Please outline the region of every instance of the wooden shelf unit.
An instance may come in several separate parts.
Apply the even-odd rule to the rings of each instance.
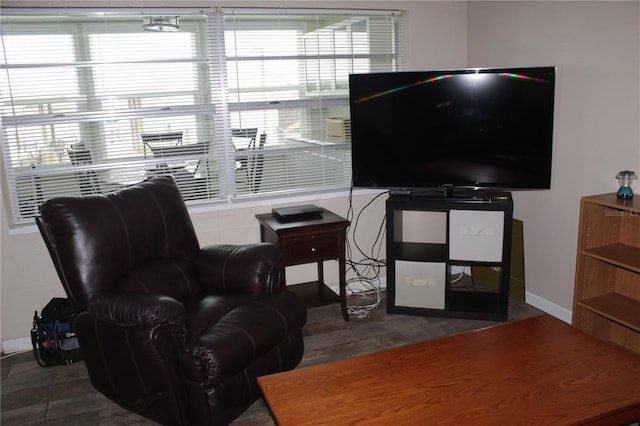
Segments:
[[[592,196],[584,197],[581,200],[573,315],[573,325],[578,328],[602,340],[609,341],[634,352],[640,354],[640,196],[629,200],[619,200],[615,193]]]

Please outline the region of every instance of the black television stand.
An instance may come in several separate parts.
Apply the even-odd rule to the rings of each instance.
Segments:
[[[387,275],[387,312],[399,314],[412,314],[486,320],[507,321],[507,315],[510,269],[513,202],[509,193],[467,194],[455,191],[452,197],[445,197],[441,192],[436,196],[424,196],[412,192],[408,195],[388,197],[386,204]],[[473,276],[476,268],[490,268],[498,274],[498,283],[483,283],[481,279]]]

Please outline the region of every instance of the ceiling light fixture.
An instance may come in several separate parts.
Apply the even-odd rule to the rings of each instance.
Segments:
[[[142,27],[144,31],[165,32],[172,32],[179,31],[179,16],[144,16],[143,19],[143,23]]]

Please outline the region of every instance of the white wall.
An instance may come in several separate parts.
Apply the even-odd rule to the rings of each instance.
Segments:
[[[617,191],[618,185],[615,174],[622,169],[640,171],[640,2],[573,2],[519,2],[473,2],[468,5],[468,65],[473,67],[554,65],[558,67],[557,80],[552,189],[548,191],[514,193],[515,216],[523,221],[527,301],[569,321],[572,307],[577,240],[579,201],[581,196]],[[636,193],[640,193],[640,185],[636,183]]]
[[[4,351],[12,351],[27,343],[34,310],[42,308],[52,296],[65,296],[43,242],[34,228],[25,233],[10,232],[6,214],[9,208],[2,197],[1,222],[1,263],[0,267],[1,333]],[[405,36],[409,43],[408,66],[441,68],[465,66],[466,58],[466,4],[462,2],[304,2],[285,2],[266,0],[258,2],[241,1],[218,3],[224,5],[240,4],[244,6],[359,8],[397,9],[407,11],[408,30]],[[262,204],[246,208],[193,213],[192,217],[201,244],[254,242],[259,240],[259,229],[254,214],[269,212],[274,205]],[[144,0],[134,1],[54,1],[10,0],[3,2],[3,7],[52,6],[87,7],[105,5],[112,7],[125,6],[186,6],[186,2],[150,1]],[[370,250],[384,215],[384,200],[380,200],[361,217],[357,230],[357,242],[365,251]],[[345,216],[348,212],[348,198],[346,194],[320,199],[279,200],[275,205],[312,202]],[[287,271],[288,282],[300,282],[315,279],[315,266],[297,266]],[[329,283],[337,283],[337,268],[334,262],[327,262],[326,278]],[[372,195],[354,196],[354,209],[356,213],[371,199]],[[196,0],[187,4],[213,6],[210,2]]]

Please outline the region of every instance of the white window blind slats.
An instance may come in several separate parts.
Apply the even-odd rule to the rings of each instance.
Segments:
[[[347,188],[350,184],[350,144],[348,77],[349,73],[396,70],[400,57],[397,33],[399,14],[391,12],[245,10],[231,9],[222,11],[111,10],[101,15],[97,9],[37,10],[3,10],[0,88],[4,165],[8,179],[14,223],[31,223],[42,201],[57,196],[105,192],[160,174],[173,174],[188,204],[228,202],[261,196],[274,196]],[[179,32],[143,32],[143,16],[156,15],[179,16]]]
[[[356,72],[371,72],[371,63],[382,62],[378,52],[388,49],[383,56],[394,58],[394,62],[387,65],[386,71],[392,70],[399,53],[394,31],[398,23],[398,16],[392,13],[372,14],[339,11],[316,13],[309,11],[285,11],[281,13],[261,10],[227,10],[225,16],[225,34],[231,123],[233,127],[256,127],[268,134],[264,163],[264,173],[260,193],[272,190],[292,191],[345,188],[350,185],[350,139],[348,85],[348,74]],[[373,26],[378,31],[384,31],[384,47],[370,46],[374,37],[369,31],[371,21],[382,22]]]
[[[213,140],[209,78],[209,45],[201,40],[207,16],[199,12],[181,14],[180,32],[150,33],[142,30],[142,17],[135,11],[126,11],[102,17],[78,10],[70,14],[33,16],[19,15],[3,16],[3,49],[6,57],[4,79],[1,83],[5,164],[10,185],[15,223],[30,222],[42,201],[56,196],[106,192],[160,174],[174,174],[186,200],[215,199],[221,195],[216,182],[207,172],[213,155],[204,142]],[[180,138],[170,141],[173,151],[151,149],[160,147],[156,141],[144,142],[143,135],[163,134],[180,131]]]

